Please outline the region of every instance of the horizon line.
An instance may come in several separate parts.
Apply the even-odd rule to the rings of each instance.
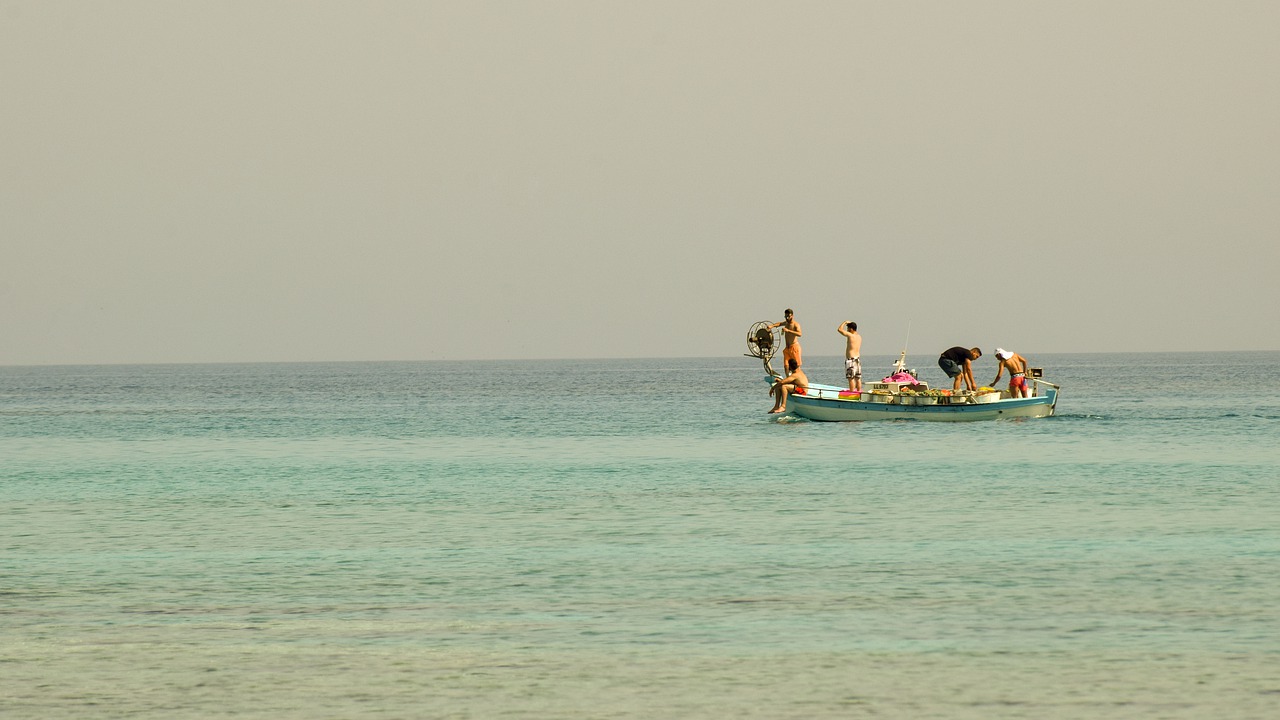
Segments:
[[[432,359],[330,360],[217,360],[213,361],[97,362],[0,363],[0,368],[82,367],[132,367],[263,365],[375,364],[470,363],[524,362],[587,362],[643,360],[698,360],[742,358],[761,359],[747,354],[735,355],[655,356],[548,357],[504,357]],[[1098,355],[1157,355],[1170,354],[1166,349],[1145,351],[1067,352],[1046,352],[1028,351],[1030,355],[1045,356]],[[1280,350],[1184,350],[1177,353],[1185,355],[1216,355],[1280,353]],[[843,358],[841,354],[806,353],[810,358]],[[896,357],[897,353],[869,353],[862,357]]]

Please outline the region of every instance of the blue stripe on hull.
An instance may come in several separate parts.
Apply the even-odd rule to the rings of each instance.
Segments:
[[[1024,417],[1047,417],[1053,414],[1056,403],[1056,390],[1049,390],[1045,395],[1031,398],[1001,400],[993,403],[961,405],[933,405],[929,406],[901,405],[818,398],[795,395],[788,397],[788,410],[799,416],[818,421],[854,421],[904,419],[931,421],[974,421]]]

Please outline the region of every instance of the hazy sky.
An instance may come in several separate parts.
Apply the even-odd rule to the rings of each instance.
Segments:
[[[0,364],[696,356],[740,355],[748,325],[795,307],[809,355],[841,353],[840,320],[859,321],[867,354],[897,353],[910,326],[910,353],[921,363],[953,344],[1003,345],[1026,353],[1280,349],[1280,2],[933,2],[281,1],[0,1]]]

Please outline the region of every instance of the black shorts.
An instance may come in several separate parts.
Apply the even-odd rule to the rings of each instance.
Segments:
[[[963,371],[963,367],[947,357],[940,357],[938,363],[939,367],[947,374],[948,378],[954,378],[960,375]]]

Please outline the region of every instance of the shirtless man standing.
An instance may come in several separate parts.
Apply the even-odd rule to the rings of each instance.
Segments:
[[[862,389],[862,369],[860,361],[860,349],[862,338],[858,333],[856,321],[845,321],[837,326],[837,331],[847,338],[845,368],[850,391],[856,391],[860,393]]]
[[[785,342],[783,352],[784,368],[788,360],[794,360],[797,367],[801,367],[801,348],[798,340],[801,336],[801,327],[794,319],[793,309],[787,308],[784,313],[784,321],[772,324],[767,327],[771,330],[778,327],[782,327]]]
[[[1009,370],[1010,378],[1008,391],[1011,398],[1029,397],[1029,392],[1026,380],[1026,374],[1029,364],[1026,358],[1017,353],[998,348],[995,353],[998,361],[998,369],[997,374],[990,387],[995,387],[1005,369]]]

